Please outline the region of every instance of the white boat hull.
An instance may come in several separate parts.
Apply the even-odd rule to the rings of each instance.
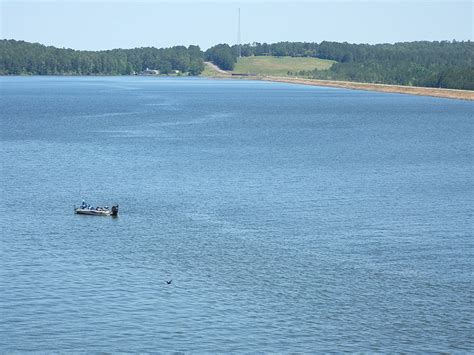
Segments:
[[[113,209],[110,210],[102,210],[83,208],[79,208],[75,207],[73,211],[77,214],[89,215],[100,216],[117,216],[118,214],[118,205],[111,208]]]

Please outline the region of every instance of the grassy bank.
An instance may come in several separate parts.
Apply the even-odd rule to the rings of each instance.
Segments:
[[[250,57],[245,57],[239,58],[232,73],[236,73],[262,75],[287,76],[289,72],[295,73],[303,70],[326,69],[330,68],[335,61],[306,57],[285,57],[263,56],[252,56]]]
[[[216,77],[221,76],[218,72],[211,67],[207,65],[205,65],[204,70],[200,75],[200,76],[205,77]]]

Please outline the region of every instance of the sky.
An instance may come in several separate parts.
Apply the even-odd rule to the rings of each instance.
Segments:
[[[205,49],[219,43],[235,44],[238,40],[238,9],[241,8],[241,43],[259,42],[300,41],[312,42],[331,41],[357,43],[390,43],[420,40],[473,40],[473,28],[474,6],[472,1],[430,0],[304,0],[296,1],[270,0],[266,1],[234,0],[195,1],[127,0],[68,0],[44,1],[0,0],[0,38],[22,40],[60,47],[88,50],[143,47],[147,46],[164,47],[195,44]]]

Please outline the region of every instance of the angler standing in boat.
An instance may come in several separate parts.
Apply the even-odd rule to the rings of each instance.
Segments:
[[[110,211],[108,207],[109,206],[101,207],[99,206],[95,207],[95,208],[88,204],[83,200],[81,206],[79,207],[75,207],[74,205],[74,212],[77,214],[91,215],[100,216],[109,216],[116,217],[118,214],[118,209],[119,205],[113,205]]]

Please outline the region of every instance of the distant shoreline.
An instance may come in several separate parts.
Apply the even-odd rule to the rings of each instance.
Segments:
[[[241,74],[222,70],[212,63],[205,61],[206,69],[203,77],[221,79],[256,80],[294,84],[316,86],[340,88],[358,90],[372,91],[390,93],[395,93],[424,96],[474,101],[474,91],[470,90],[450,89],[427,87],[404,86],[400,85],[383,84],[356,82],[328,80],[311,79],[307,78],[283,76],[276,76],[260,74]]]
[[[244,80],[255,80],[303,85],[329,87],[369,91],[406,94],[413,95],[474,101],[474,91],[470,90],[449,89],[425,87],[406,86],[385,84],[365,83],[341,81],[336,81],[312,79],[293,77],[285,77],[254,75],[247,76],[239,75],[235,75],[219,73],[218,75],[206,76],[207,75],[194,76],[209,79]],[[0,77],[13,77],[17,76],[24,77],[38,76],[51,77],[112,77],[116,76],[149,77],[193,77],[193,76],[167,75],[99,75],[101,74],[91,75],[57,74],[49,75],[38,75],[25,74],[21,75],[0,75]]]
[[[405,86],[384,84],[361,83],[355,82],[322,80],[285,77],[261,76],[255,79],[266,81],[316,86],[334,87],[339,88],[393,93],[416,95],[465,100],[474,101],[474,91],[466,90],[448,89],[424,87]]]
[[[235,76],[230,75],[222,75],[210,76],[206,78],[213,79],[250,80],[259,80],[263,81],[285,83],[303,85],[329,87],[349,89],[390,93],[396,93],[423,96],[474,101],[474,91],[467,90],[421,87],[384,84],[366,83],[311,79],[292,77],[283,77],[256,75],[254,76],[245,76],[233,75]]]

